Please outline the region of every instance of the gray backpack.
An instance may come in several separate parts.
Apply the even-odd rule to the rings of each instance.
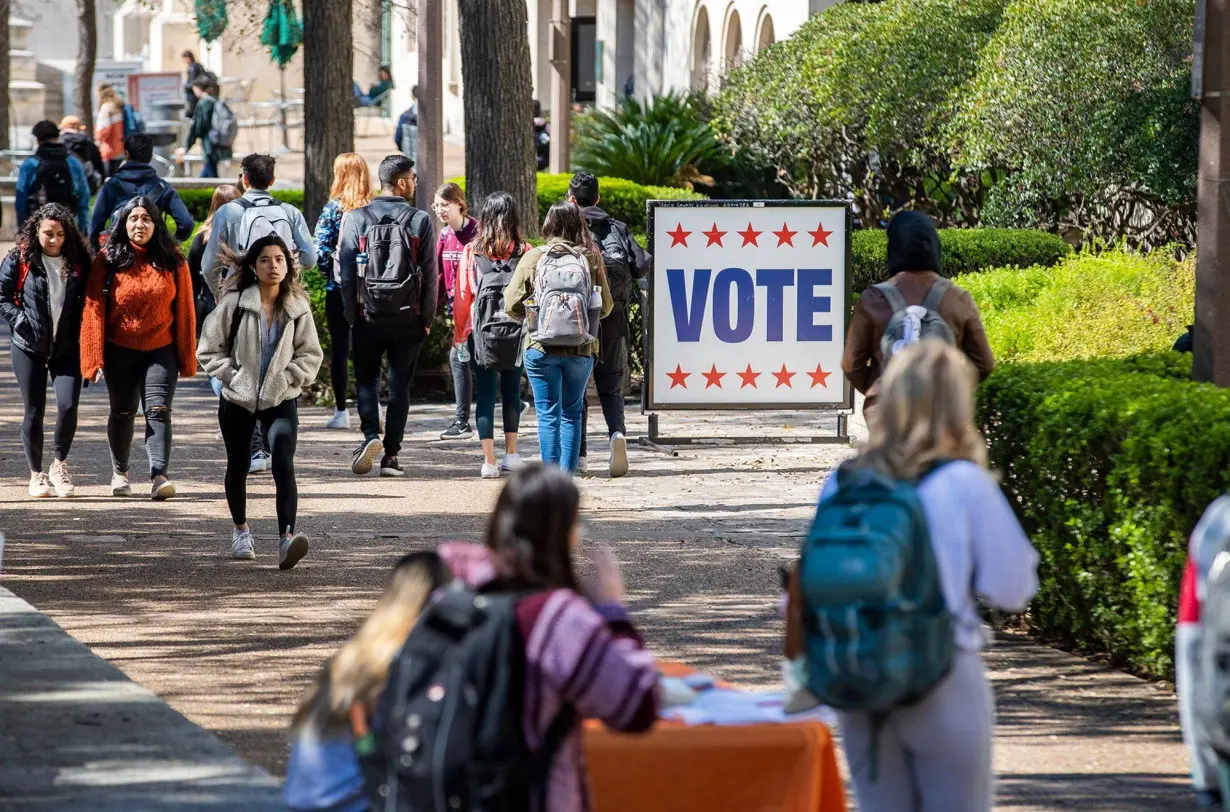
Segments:
[[[237,120],[233,112],[223,100],[216,100],[212,114],[208,136],[212,145],[229,148],[233,146],[237,138],[239,128]]]
[[[948,279],[940,278],[935,281],[921,305],[908,305],[897,287],[888,281],[873,286],[885,296],[893,312],[881,338],[881,362],[885,364],[894,356],[906,348],[926,338],[936,338],[952,345],[957,344],[953,330],[938,312],[941,301],[954,286]]]
[[[538,261],[534,274],[533,289],[535,304],[530,310],[532,318],[532,340],[544,347],[578,347],[595,340],[597,311],[591,311],[592,276],[588,258],[584,249],[558,243],[550,245]]]

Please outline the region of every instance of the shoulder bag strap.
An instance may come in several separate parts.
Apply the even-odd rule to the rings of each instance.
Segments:
[[[237,300],[232,317],[227,346],[227,350],[231,357],[234,358],[234,349],[236,340],[239,332],[242,315],[242,311]]]
[[[896,286],[890,282],[884,282],[872,286],[884,295],[894,313],[905,310],[909,306]]]
[[[953,287],[952,282],[945,278],[939,278],[934,282],[927,295],[922,305],[927,311],[939,312],[939,306],[947,294]]]

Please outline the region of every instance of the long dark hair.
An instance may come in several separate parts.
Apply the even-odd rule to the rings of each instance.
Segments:
[[[61,255],[64,260],[61,270],[61,277],[65,279],[75,270],[79,273],[84,273],[90,265],[90,257],[88,244],[78,228],[74,214],[61,204],[49,203],[38,209],[22,223],[16,241],[20,261],[29,265],[32,258],[41,253],[41,245],[38,239],[38,233],[42,222],[49,219],[58,222],[65,231],[65,240]]]
[[[283,312],[288,297],[297,296],[307,298],[307,294],[300,280],[300,271],[295,253],[275,234],[268,234],[253,241],[244,255],[238,257],[225,248],[221,251],[223,264],[232,264],[235,269],[226,279],[223,286],[225,290],[241,291],[260,282],[256,270],[256,264],[263,250],[269,246],[276,246],[285,256],[287,267],[287,273],[281,283],[276,309]]]
[[[579,493],[571,477],[556,467],[531,463],[515,473],[501,492],[487,528],[485,542],[494,556],[497,573],[503,580],[530,585],[578,589],[572,562],[571,538],[579,515]]]
[[[593,247],[588,227],[578,206],[570,202],[559,202],[552,206],[544,221],[542,236],[548,240],[560,240],[574,246],[588,249]]]
[[[522,237],[518,210],[514,199],[509,193],[501,191],[490,194],[483,205],[478,218],[478,231],[474,251],[478,254],[489,258],[502,259],[509,257],[519,252],[524,242]]]
[[[112,271],[121,271],[131,267],[134,262],[134,251],[126,226],[127,219],[135,208],[144,208],[153,221],[154,234],[144,248],[149,263],[164,271],[173,272],[184,259],[181,249],[168,230],[163,214],[151,199],[143,195],[138,195],[125,204],[115,219],[105,249],[105,258]]]

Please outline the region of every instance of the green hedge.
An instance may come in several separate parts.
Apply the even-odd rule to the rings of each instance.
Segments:
[[[950,277],[979,271],[985,268],[1051,266],[1070,253],[1070,248],[1060,237],[1046,232],[1023,229],[940,229],[943,275]],[[887,279],[887,233],[882,230],[858,230],[852,234],[852,290],[856,293]]]

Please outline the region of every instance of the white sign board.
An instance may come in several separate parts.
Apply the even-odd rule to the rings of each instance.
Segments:
[[[653,264],[649,293],[646,407],[651,411],[676,409],[851,408],[851,393],[840,367],[847,323],[850,216],[847,204],[813,201],[663,201],[650,203],[649,226]]]
[[[93,96],[96,106],[98,102],[97,91],[97,85],[104,83],[110,84],[119,94],[126,95],[128,91],[128,76],[142,72],[142,61],[128,61],[98,60],[95,64],[92,86]]]
[[[130,75],[127,79],[127,101],[149,119],[157,106],[170,102],[184,102],[183,79],[179,73],[163,72],[165,73],[142,73]]]

